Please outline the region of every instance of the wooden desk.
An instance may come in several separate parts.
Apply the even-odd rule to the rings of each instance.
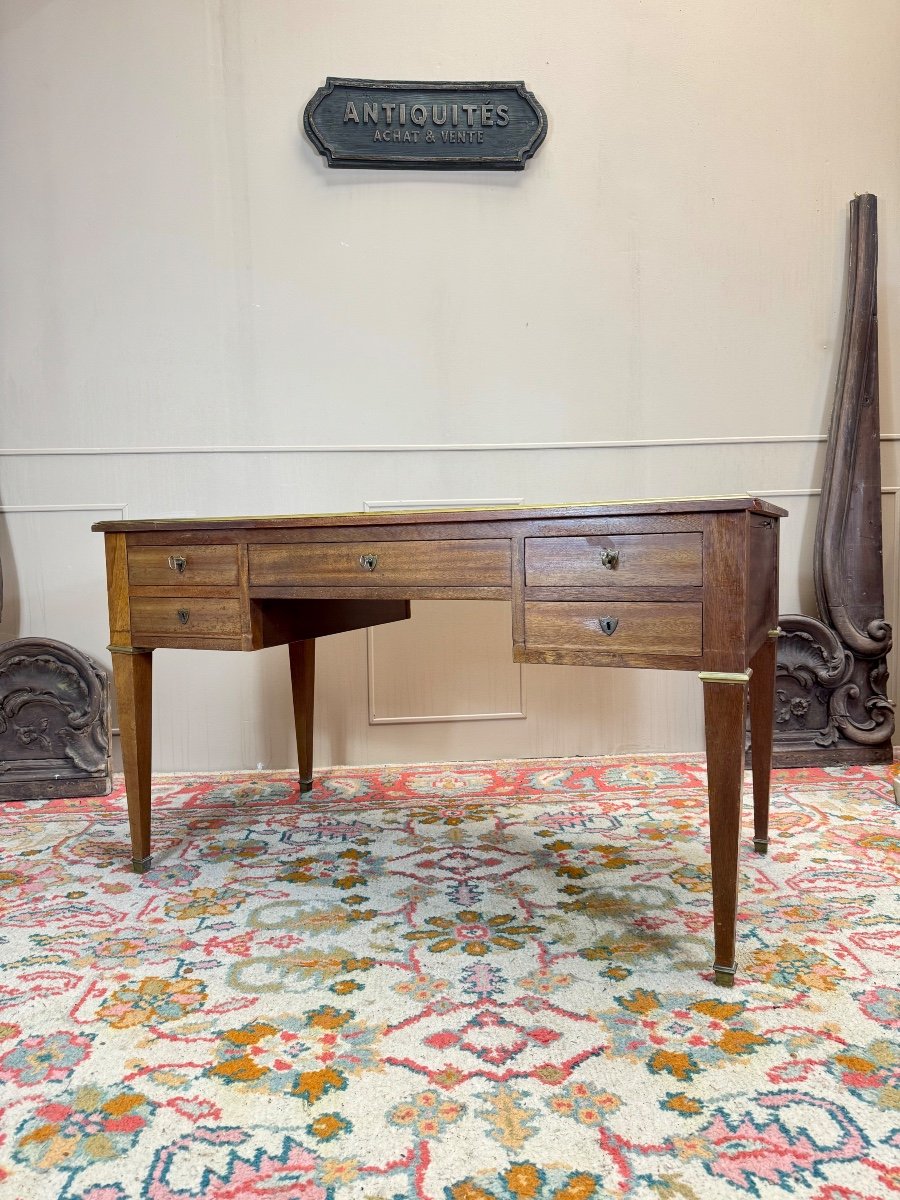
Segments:
[[[150,865],[150,812],[152,651],[157,648],[248,650],[288,644],[302,790],[311,786],[315,638],[408,618],[411,598],[511,600],[513,660],[517,662],[695,670],[703,682],[708,768],[716,982],[733,982],[745,715],[748,693],[751,719],[755,849],[766,852],[776,644],[778,533],[784,510],[755,499],[742,497],[564,507],[98,523],[93,529],[105,533],[111,641],[135,871]]]

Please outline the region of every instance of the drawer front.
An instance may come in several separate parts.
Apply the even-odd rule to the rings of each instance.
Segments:
[[[138,586],[171,586],[175,584],[237,586],[239,581],[237,547],[233,545],[190,546],[133,546],[128,549],[128,567],[129,583]]]
[[[552,649],[568,648],[609,651],[617,654],[635,652],[660,654],[699,655],[702,649],[702,605],[698,603],[647,603],[525,602],[525,645]]]
[[[205,599],[181,597],[132,597],[130,599],[132,635],[177,635],[185,638],[238,636],[241,632],[241,612],[239,599]]]
[[[354,542],[250,545],[249,550],[249,577],[251,586],[434,586],[502,586],[511,584],[511,553],[507,539],[449,540],[431,541]]]
[[[558,587],[587,586],[700,586],[702,582],[702,536],[699,532],[625,535],[527,538],[525,542],[526,585]]]

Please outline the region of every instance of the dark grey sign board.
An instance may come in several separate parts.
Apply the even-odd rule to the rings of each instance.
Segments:
[[[303,128],[318,151],[326,158],[329,167],[436,169],[494,169],[521,170],[543,141],[548,127],[545,110],[522,82],[402,82],[328,77],[306,106],[303,116]]]

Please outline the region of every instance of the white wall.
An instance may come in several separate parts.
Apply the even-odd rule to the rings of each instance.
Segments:
[[[0,10],[0,366],[3,388],[0,463],[0,544],[7,586],[1,636],[60,636],[107,662],[101,539],[88,526],[100,517],[347,510],[373,502],[519,498],[532,503],[752,490],[785,503],[782,611],[812,610],[811,543],[842,315],[848,199],[865,190],[879,195],[881,367],[888,617],[898,623],[900,204],[900,9],[893,0],[689,0],[677,6],[662,0],[455,0],[7,0]],[[321,643],[316,764],[699,748],[700,687],[690,675],[513,666],[504,606],[421,604],[411,625],[349,635]],[[297,129],[297,115],[327,74],[385,78],[524,79],[549,112],[548,140],[522,174],[330,171]],[[293,761],[285,650],[242,656],[158,652],[156,765],[162,770],[284,765]]]

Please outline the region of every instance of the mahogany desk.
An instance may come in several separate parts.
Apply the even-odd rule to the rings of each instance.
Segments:
[[[733,982],[745,715],[748,694],[751,719],[755,849],[766,853],[776,647],[779,507],[746,497],[557,507],[210,519],[102,522],[92,527],[105,533],[111,639],[134,866],[140,872],[150,864],[152,650],[160,647],[239,651],[288,644],[302,791],[311,787],[315,638],[406,618],[413,598],[511,600],[513,657],[515,662],[695,670],[703,682],[708,770],[716,982]]]

